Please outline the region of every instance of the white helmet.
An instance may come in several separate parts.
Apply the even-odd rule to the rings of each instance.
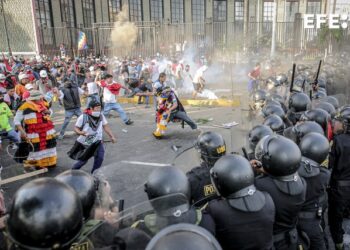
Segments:
[[[40,73],[39,73],[41,78],[46,78],[48,75],[46,71],[47,70],[41,70]]]
[[[0,81],[7,79],[5,78],[7,77],[3,74],[0,74]]]
[[[20,73],[18,77],[19,79],[20,82],[22,79],[28,79],[28,75],[24,73]]]

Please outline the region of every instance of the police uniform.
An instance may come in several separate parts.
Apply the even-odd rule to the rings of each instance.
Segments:
[[[310,250],[326,250],[325,236],[321,224],[321,220],[323,216],[323,212],[327,205],[327,196],[326,191],[328,184],[330,176],[330,171],[320,166],[316,163],[309,159],[303,160],[300,168],[298,172],[305,180],[307,185],[306,194],[306,198],[301,210],[298,216],[299,219],[298,224],[298,228],[307,234],[310,240]]]
[[[343,214],[346,208],[350,206],[350,170],[349,166],[350,158],[350,134],[341,134],[335,136],[333,142],[329,159],[329,169],[332,169],[330,184],[329,195],[329,202],[328,217],[330,230],[333,240],[335,244],[341,244],[343,241],[343,237],[344,231],[342,227],[343,218]]]
[[[201,166],[193,168],[192,170],[186,173],[186,175],[190,183],[191,189],[191,198],[192,204],[193,204],[197,207],[201,207],[209,201],[214,199],[218,197],[216,193],[215,189],[211,182],[210,175],[210,168],[207,163],[203,162],[202,161]]]
[[[286,249],[287,250],[291,249],[295,250],[297,246],[298,236],[296,228],[298,214],[302,207],[305,200],[306,190],[306,184],[304,180],[297,175],[295,175],[291,181],[285,181],[274,179],[269,176],[261,176],[256,178],[255,184],[258,190],[265,191],[270,194],[274,202],[276,209],[275,223],[273,228],[274,240],[274,245],[276,249],[282,250]]]
[[[206,210],[213,217],[216,227],[216,237],[224,250],[246,250],[244,249],[267,250],[273,248],[273,226],[275,214],[275,207],[270,195],[264,192],[257,191],[256,197],[255,197],[249,201],[250,203],[255,202],[260,202],[261,197],[264,201],[264,205],[258,207],[258,209],[252,209],[238,204],[244,204],[243,198],[232,201],[236,204],[229,204],[228,200],[221,198],[216,200],[210,201]]]

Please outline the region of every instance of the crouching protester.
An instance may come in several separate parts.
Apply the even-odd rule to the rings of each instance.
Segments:
[[[197,129],[197,125],[189,118],[183,106],[176,95],[172,89],[159,87],[156,92],[158,97],[157,100],[158,101],[157,108],[156,119],[157,127],[153,134],[156,139],[161,139],[165,132],[167,128],[167,124],[171,121],[175,122],[180,121],[189,125],[193,129]]]
[[[92,173],[96,170],[101,167],[104,157],[105,152],[104,147],[102,140],[103,136],[103,130],[107,133],[113,143],[115,143],[116,139],[113,134],[109,126],[105,117],[101,112],[101,104],[95,100],[94,100],[89,103],[89,108],[85,110],[83,114],[78,118],[75,127],[75,131],[79,136],[71,149],[68,153],[69,157],[78,161],[74,164],[73,169],[79,169],[84,166],[91,157],[94,157],[94,163],[91,172]]]

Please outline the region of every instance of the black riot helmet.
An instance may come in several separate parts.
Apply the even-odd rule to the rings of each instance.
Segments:
[[[270,115],[274,114],[278,116],[283,119],[285,117],[285,113],[283,109],[280,105],[279,105],[268,104],[263,107],[262,112],[264,117],[268,117]]]
[[[325,110],[331,117],[332,119],[336,114],[336,110],[333,105],[327,102],[321,102],[317,104],[316,103],[315,108],[319,108]]]
[[[165,228],[156,234],[149,243],[146,248],[146,250],[176,250],[180,249],[189,250],[220,250],[222,249],[220,245],[212,234],[203,228],[192,224],[183,223],[179,223]]]
[[[329,144],[328,140],[325,136],[318,133],[316,133],[312,132],[304,136],[300,142],[299,145],[300,151],[301,149],[302,156],[306,157],[318,163],[318,164],[322,164],[327,157],[329,153]]]
[[[257,90],[256,93],[255,92],[253,98],[255,102],[264,103],[266,101],[267,97],[267,92],[264,90]]]
[[[328,124],[328,123],[330,120],[330,116],[325,110],[317,108],[307,111],[302,115],[300,120],[303,121],[314,121],[318,123],[323,129],[325,134],[327,134]]]
[[[82,206],[85,220],[89,218],[93,206],[95,202],[96,194],[96,187],[94,178],[89,174],[81,170],[68,170],[55,177],[58,180],[68,185],[75,190],[79,197],[81,201]]]
[[[294,93],[290,96],[289,101],[289,109],[290,109],[295,112],[303,112],[307,110],[309,105],[311,104],[311,100],[310,100],[309,96],[304,93]]]
[[[337,120],[343,123],[343,132],[348,133],[350,133],[350,106],[346,106],[342,107],[339,113],[335,118]]]
[[[254,173],[250,164],[248,160],[243,157],[239,155],[228,155],[224,156],[217,161],[214,166],[210,171],[211,179],[217,191],[220,195],[224,197],[237,198],[247,196],[251,190],[255,191],[255,189],[250,189],[254,183]]]
[[[191,195],[190,184],[185,174],[179,169],[175,167],[171,166],[167,166],[155,169],[151,172],[145,185],[145,192],[147,193],[149,200],[153,200],[152,205],[156,212],[158,214],[162,216],[171,216],[177,211],[181,211],[183,212],[189,210],[189,202]],[[166,197],[163,199],[156,200],[161,197]]]
[[[288,176],[294,174],[298,169],[301,159],[301,154],[300,150],[296,144],[291,140],[282,136],[276,135],[271,135],[263,138],[258,144],[256,148],[255,153],[256,159],[261,162],[265,171],[269,174],[275,177],[279,177]]]
[[[257,125],[251,129],[248,135],[249,145],[251,149],[252,150],[254,151],[256,146],[260,140],[264,137],[268,135],[272,135],[273,133],[273,132],[269,126],[263,125]]]
[[[274,132],[278,134],[282,134],[284,130],[285,126],[285,125],[283,121],[278,115],[272,114],[265,118],[263,125],[269,126],[272,130]]]
[[[287,83],[288,82],[288,78],[286,74],[280,74],[276,76],[276,80],[281,84],[279,85],[283,85]]]
[[[196,148],[200,154],[201,158],[208,166],[212,167],[218,159],[222,156],[226,154],[226,145],[224,140],[222,136],[218,133],[212,131],[208,131],[203,133],[199,135],[196,144]]]
[[[333,105],[336,110],[339,108],[339,103],[338,99],[333,96],[327,96],[321,99],[323,100],[320,101],[324,101],[329,103]]]
[[[324,135],[324,132],[321,126],[317,123],[313,121],[303,121],[305,122],[300,122],[293,126],[289,133],[284,133],[284,136],[292,140],[296,143],[299,144],[300,140],[306,135],[313,132],[316,133],[320,133],[318,134]],[[284,131],[287,132],[287,130]]]
[[[72,188],[61,182],[52,178],[41,178],[29,182],[22,186],[16,193],[11,206],[7,222],[7,229],[10,239],[19,247],[25,249],[69,249],[71,244],[77,239],[83,226],[83,214],[81,204],[79,198]]]

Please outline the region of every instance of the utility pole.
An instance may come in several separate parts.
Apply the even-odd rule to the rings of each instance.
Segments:
[[[7,41],[8,49],[10,57],[12,55],[12,51],[11,51],[9,38],[8,34],[7,25],[6,17],[5,16],[4,3],[2,3],[6,0],[1,0],[1,9],[3,17],[4,23],[5,32]]]
[[[271,47],[271,51],[270,56],[272,59],[275,55],[276,45],[276,33],[277,17],[277,1],[275,0],[274,2],[273,17],[272,30]]]

